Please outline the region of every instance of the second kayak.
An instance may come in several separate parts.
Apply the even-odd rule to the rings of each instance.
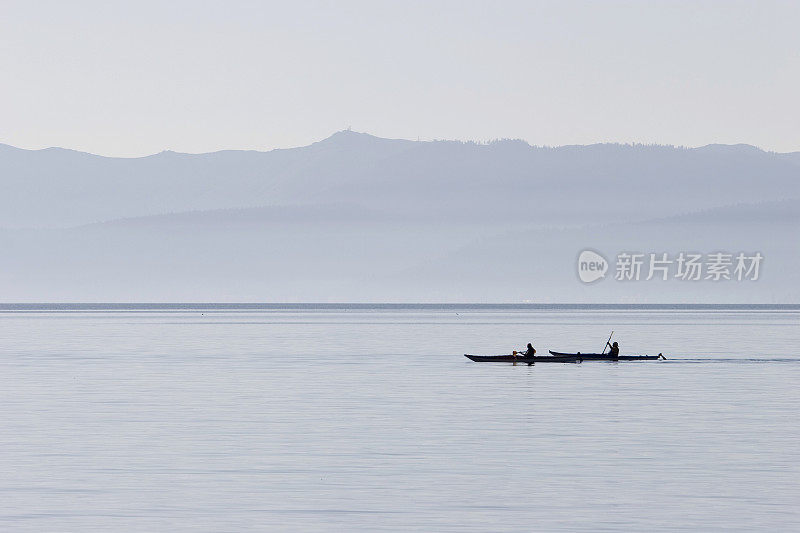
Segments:
[[[614,356],[607,353],[602,354],[594,353],[568,353],[556,352],[551,350],[548,352],[557,357],[578,357],[584,360],[619,361],[649,360],[666,359],[662,354],[654,355]]]

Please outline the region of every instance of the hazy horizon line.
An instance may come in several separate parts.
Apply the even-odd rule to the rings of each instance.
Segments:
[[[463,308],[486,309],[558,309],[571,310],[590,309],[623,310],[628,309],[651,310],[677,309],[696,310],[736,309],[751,310],[755,309],[774,310],[800,310],[800,303],[607,303],[541,303],[463,302],[335,302],[161,302],[21,302],[19,303],[0,303],[0,312],[17,311],[34,311],[63,310],[67,311],[140,310],[166,310],[170,309],[183,310],[252,310],[263,309],[284,310],[383,309],[387,310],[400,309],[459,309]]]

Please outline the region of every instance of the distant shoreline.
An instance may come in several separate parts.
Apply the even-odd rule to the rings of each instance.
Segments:
[[[0,303],[0,312],[31,311],[133,311],[232,310],[272,310],[276,311],[289,310],[305,311],[320,310],[455,310],[521,310],[697,310],[800,310],[800,304],[699,304],[674,303],[626,304],[536,303],[212,303],[187,303],[182,303]]]

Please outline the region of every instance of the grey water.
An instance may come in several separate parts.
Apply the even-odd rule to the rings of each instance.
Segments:
[[[800,520],[800,306],[662,307],[330,305],[46,305],[0,306],[0,473],[0,531],[554,531],[596,531],[799,530]],[[469,362],[462,353],[501,354],[533,342],[538,351],[600,351],[612,329],[625,354],[664,353],[667,361],[520,365]]]

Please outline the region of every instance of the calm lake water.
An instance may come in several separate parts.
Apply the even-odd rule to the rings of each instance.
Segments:
[[[800,309],[610,309],[467,307],[430,308],[396,307],[223,309],[65,308],[55,310],[5,307],[0,313],[0,400],[3,406],[0,439],[0,531],[520,531],[543,530],[596,531],[799,530],[800,519]],[[539,351],[600,351],[612,328],[625,353],[664,353],[670,360],[657,362],[514,365],[469,362],[462,353],[505,354],[532,341]]]

